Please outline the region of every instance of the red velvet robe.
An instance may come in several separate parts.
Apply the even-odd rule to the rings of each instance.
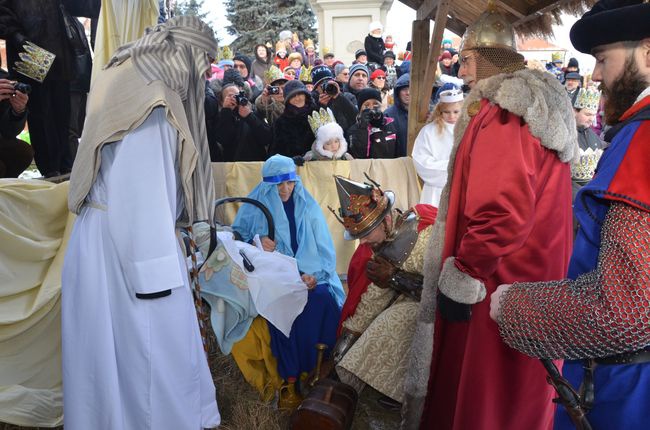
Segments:
[[[552,401],[555,391],[546,383],[546,373],[540,361],[528,357],[508,347],[500,338],[497,325],[489,316],[490,295],[501,284],[519,281],[561,280],[566,274],[572,246],[570,166],[559,160],[556,152],[543,147],[538,139],[532,136],[526,123],[519,117],[483,99],[479,112],[469,123],[456,155],[451,186],[442,262],[449,256],[456,256],[458,269],[485,284],[487,295],[483,301],[472,306],[472,316],[470,322],[449,322],[436,315],[434,350],[428,391],[421,429],[490,430],[518,430],[551,429],[555,407]]]
[[[355,251],[349,264],[347,277],[348,289],[347,297],[342,309],[337,336],[340,335],[343,323],[346,319],[354,314],[364,292],[366,292],[370,282],[366,275],[366,266],[368,261],[372,258],[373,254],[372,248],[367,244],[361,244]],[[434,223],[437,213],[437,208],[427,204],[417,204],[413,208],[420,219],[417,227],[418,233]]]

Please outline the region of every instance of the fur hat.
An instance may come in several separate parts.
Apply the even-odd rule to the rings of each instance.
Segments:
[[[291,80],[286,83],[284,87],[284,101],[286,106],[290,99],[296,95],[300,94],[304,94],[307,98],[307,104],[309,103],[309,99],[311,96],[309,92],[303,83],[299,80]]]
[[[570,31],[570,38],[573,45],[579,52],[590,54],[594,47],[624,41],[637,41],[650,36],[650,3],[643,0],[600,0],[573,25]]]
[[[374,21],[369,24],[369,33],[371,33],[375,30],[378,30],[383,31],[383,25],[378,21]]]
[[[301,64],[303,63],[303,59],[302,55],[298,52],[293,52],[288,56],[289,64],[294,60],[300,60]]]
[[[312,151],[316,152],[324,158],[333,159],[340,159],[347,151],[348,145],[344,137],[343,130],[336,121],[332,112],[329,108],[326,109],[322,108],[318,111],[315,111],[310,114],[308,120],[311,128],[316,138],[312,146]],[[324,149],[324,145],[331,139],[339,139],[339,149],[334,153],[328,150]]]

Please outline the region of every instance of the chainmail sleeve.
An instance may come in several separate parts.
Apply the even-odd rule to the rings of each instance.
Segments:
[[[650,344],[650,213],[643,211],[622,203],[612,203],[602,227],[601,245],[597,269],[576,279],[537,283],[516,283],[501,296],[501,313],[498,319],[501,336],[508,345],[532,357],[558,359],[577,359],[601,357],[638,350]]]

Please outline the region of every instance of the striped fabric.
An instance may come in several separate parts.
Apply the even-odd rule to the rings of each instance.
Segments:
[[[191,195],[185,195],[185,210],[190,221],[211,220],[211,207],[215,195],[210,163],[210,157],[205,124],[204,100],[205,96],[205,73],[210,67],[209,57],[215,58],[217,54],[217,44],[211,28],[195,16],[179,16],[147,29],[143,37],[118,49],[105,68],[116,67],[130,57],[138,72],[147,83],[158,80],[163,82],[181,97],[189,126],[199,158],[192,175],[192,186]],[[182,177],[191,172],[180,172]]]

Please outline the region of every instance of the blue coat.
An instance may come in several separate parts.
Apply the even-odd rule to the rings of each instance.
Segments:
[[[408,110],[402,103],[399,98],[399,94],[401,90],[410,86],[410,74],[404,74],[396,81],[394,92],[394,105],[390,107],[385,111],[385,115],[394,119],[395,121],[394,125],[397,132],[397,147],[396,156],[401,157],[407,155],[408,118]]]

